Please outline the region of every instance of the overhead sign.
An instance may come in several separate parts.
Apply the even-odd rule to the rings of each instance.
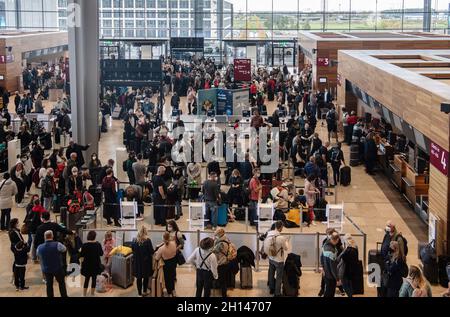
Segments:
[[[251,59],[235,59],[234,62],[234,77],[235,81],[250,81],[252,80],[251,73]]]
[[[317,59],[317,65],[319,66],[323,66],[325,67],[330,66],[329,58],[325,58],[319,57]]]
[[[0,64],[4,64],[11,63],[15,61],[14,55],[0,55]]]
[[[431,142],[430,157],[430,163],[437,169],[446,176],[448,176],[449,166],[449,152],[433,142]]]

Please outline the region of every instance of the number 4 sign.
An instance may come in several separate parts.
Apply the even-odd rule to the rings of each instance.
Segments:
[[[432,142],[431,144],[430,157],[430,163],[437,169],[442,173],[447,176],[449,175],[449,169],[448,171],[449,163],[449,152],[437,144],[436,144]]]

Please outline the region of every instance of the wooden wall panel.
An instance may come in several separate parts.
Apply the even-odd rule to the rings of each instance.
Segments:
[[[302,47],[310,49],[317,48],[317,57],[329,58],[329,60],[337,60],[338,50],[379,50],[430,49],[450,49],[450,38],[439,38],[433,39],[414,37],[409,38],[387,39],[380,38],[376,39],[372,38],[338,38],[334,39],[321,37],[307,32],[300,33],[299,42]],[[322,91],[326,88],[337,89],[337,66],[331,67],[318,67],[315,64],[313,68],[314,87]],[[327,83],[322,85],[318,79],[323,77],[327,77]]]
[[[18,77],[20,77],[22,73],[22,53],[42,49],[60,46],[68,44],[68,36],[67,32],[54,32],[52,33],[48,33],[24,35],[13,37],[7,37],[0,40],[0,55],[6,55],[5,47],[9,46],[13,48],[12,51],[15,61],[1,66],[5,66],[5,69],[0,67],[0,74],[5,75],[5,81],[0,82],[0,86],[10,91],[15,91],[23,88],[18,86]]]
[[[377,52],[363,52],[339,51],[339,73],[341,77],[350,81],[416,128],[433,141],[448,151],[450,147],[449,115],[443,114],[440,110],[441,103],[450,100],[450,87],[437,81],[423,77],[407,70],[402,69],[370,56]],[[439,217],[440,221],[438,228],[439,252],[445,252],[444,244],[448,248],[449,234],[449,201],[450,193],[449,178],[432,166],[430,166],[430,185],[429,192],[430,212]],[[338,99],[339,104],[348,100],[346,89],[340,89]]]

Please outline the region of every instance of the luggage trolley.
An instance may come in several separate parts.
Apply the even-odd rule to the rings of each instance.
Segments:
[[[138,212],[138,205],[136,201],[126,202],[122,202],[121,200],[120,204],[121,216],[121,223],[122,229],[137,229],[136,222],[136,216]]]

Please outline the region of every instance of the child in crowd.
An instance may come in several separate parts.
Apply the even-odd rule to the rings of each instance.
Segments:
[[[103,247],[104,261],[105,271],[110,272],[111,261],[110,260],[110,255],[109,255],[114,248],[115,246],[115,239],[114,239],[111,231],[109,231],[105,233],[105,237],[103,243]]]
[[[28,259],[29,246],[25,243],[23,241],[19,241],[13,248],[14,258],[14,283],[16,287],[16,291],[29,289],[29,287],[25,286],[25,279],[26,267]]]

